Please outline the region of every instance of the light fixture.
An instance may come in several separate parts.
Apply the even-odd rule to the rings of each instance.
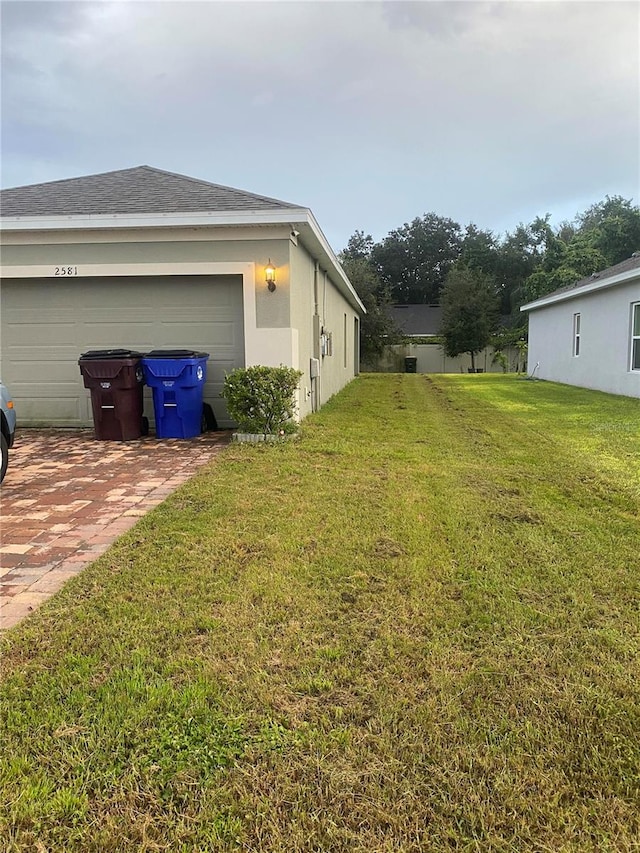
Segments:
[[[269,258],[267,266],[265,268],[265,279],[269,291],[273,293],[276,289],[276,269]]]

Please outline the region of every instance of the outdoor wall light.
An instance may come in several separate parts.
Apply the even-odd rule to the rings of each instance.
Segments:
[[[273,293],[276,289],[276,278],[275,276],[276,270],[270,259],[265,269],[265,279],[269,291]]]

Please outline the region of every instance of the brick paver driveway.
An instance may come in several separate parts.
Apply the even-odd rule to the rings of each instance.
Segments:
[[[157,505],[229,442],[231,432],[210,432],[190,440],[144,438],[128,443],[96,441],[92,430],[23,430],[18,433],[5,480],[0,489],[1,540],[0,545],[0,628],[12,627],[109,547],[113,540],[130,528],[138,518]]]

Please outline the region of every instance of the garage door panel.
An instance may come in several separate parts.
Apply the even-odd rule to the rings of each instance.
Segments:
[[[204,306],[197,290],[192,287],[193,277],[173,277],[174,283],[167,288],[164,295],[163,303],[169,310],[178,311],[185,309],[193,309],[202,310]],[[218,310],[228,309],[231,314],[235,313],[237,306],[237,282],[220,280],[216,283],[215,292],[211,294],[206,307],[212,307]],[[135,304],[144,305],[144,301]],[[155,284],[161,279],[154,279]]]
[[[165,315],[162,320],[162,324],[175,324],[196,325],[200,322],[205,322],[208,324],[224,325],[225,323],[234,324],[236,318],[228,309],[212,308],[208,311],[202,311],[202,309],[192,308],[181,306],[181,309],[171,309]]]
[[[11,391],[17,394],[17,387],[21,384],[28,384],[37,396],[45,396],[51,393],[51,386],[55,384],[56,394],[66,389],[67,394],[77,392],[78,381],[81,376],[79,367],[77,363],[78,355],[74,352],[71,360],[58,360],[40,359],[22,360],[16,363],[15,369],[11,371]]]
[[[78,346],[73,342],[55,345],[47,344],[31,346],[26,343],[6,347],[5,354],[7,361],[13,365],[12,374],[19,373],[21,366],[33,362],[43,365],[62,363],[66,364],[71,360],[78,358]],[[45,376],[48,372],[45,368]]]
[[[78,398],[77,393],[70,396],[56,396],[48,397],[44,395],[35,398],[33,391],[28,390],[25,396],[13,394],[16,408],[19,415],[19,425],[43,426],[60,425],[80,425],[86,421],[87,415],[86,401]],[[89,418],[91,418],[90,406],[89,408]]]
[[[69,318],[69,313],[68,309],[63,310],[58,308],[52,308],[46,305],[39,304],[38,306],[24,309],[16,309],[12,311],[12,323],[10,328],[14,326],[19,327],[26,324],[30,325],[40,323],[45,326],[51,321],[57,324],[65,323],[74,324]]]
[[[21,319],[6,326],[6,330],[3,326],[2,337],[3,347],[15,347],[20,348],[25,342],[34,343],[41,346],[59,346],[61,342],[75,341],[76,333],[76,325],[67,321],[68,313],[63,317],[56,317],[55,314],[47,315],[47,321],[43,321],[43,313],[39,312],[38,317]],[[5,309],[3,305],[3,314],[10,309]]]
[[[233,360],[221,358],[209,361],[208,366],[207,377],[212,381],[223,382],[226,374],[238,366]]]
[[[225,400],[220,396],[226,375],[239,365],[231,359],[218,358],[209,361],[208,366],[206,387],[210,399],[215,400],[214,409],[219,426],[233,425],[233,423],[229,416]]]
[[[91,349],[108,349],[115,348],[140,349],[133,343],[137,340],[153,341],[154,333],[154,326],[148,322],[138,324],[131,322],[125,322],[119,323],[116,319],[110,322],[103,322],[99,323],[89,322],[85,324],[84,342],[87,346],[85,351]]]
[[[91,349],[128,348],[144,351],[159,348],[186,348],[209,352],[208,377],[204,391],[205,400],[213,406],[218,422],[222,427],[231,425],[220,393],[226,372],[244,364],[242,281],[240,276],[210,277],[185,277],[76,279],[72,281],[20,280],[2,282],[2,378],[11,387],[21,423],[75,426],[90,426],[92,421],[89,390],[85,390],[77,362],[81,353]],[[145,391],[145,414],[152,416],[151,393]]]
[[[189,349],[202,349],[205,343],[214,341],[217,349],[224,347],[238,348],[237,331],[232,322],[222,323],[217,322],[207,323],[202,322],[184,323],[164,322],[162,326],[163,337],[169,347],[177,346],[187,338],[191,341]]]
[[[147,323],[153,324],[150,320],[150,308],[140,309],[136,310],[130,309],[115,309],[111,307],[104,307],[97,306],[93,308],[85,308],[78,311],[77,318],[87,323],[96,324],[111,324],[115,323],[129,325],[141,325]]]

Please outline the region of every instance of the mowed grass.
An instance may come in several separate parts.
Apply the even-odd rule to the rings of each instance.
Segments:
[[[640,849],[640,401],[506,376],[364,375],[304,424],[301,440],[275,447],[234,446],[143,520],[107,553],[3,641],[0,837],[4,851],[512,851],[630,851]]]

